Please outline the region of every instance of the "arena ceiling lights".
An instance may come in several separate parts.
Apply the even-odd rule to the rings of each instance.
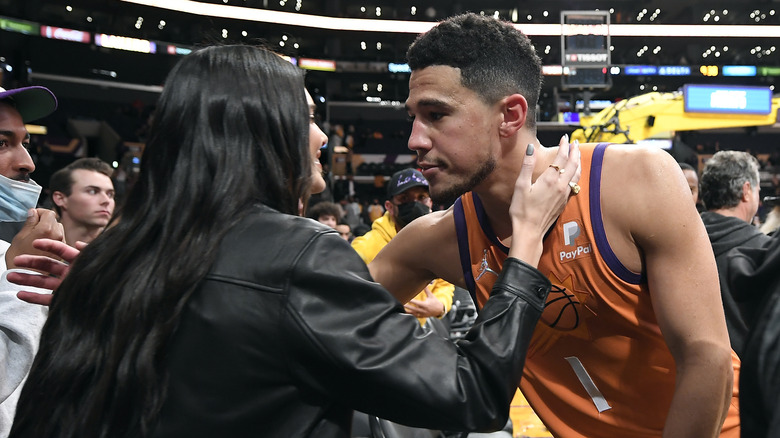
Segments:
[[[343,18],[332,17],[205,3],[189,0],[120,0],[125,2],[198,15],[249,21],[334,30],[394,33],[405,33],[420,34],[430,29],[436,22],[373,19]],[[591,34],[608,34],[613,37],[716,37],[775,38],[780,37],[780,26],[758,25],[677,25],[649,24],[609,24]],[[577,33],[563,28],[561,24],[539,24],[529,23],[516,26],[529,36],[557,36]]]

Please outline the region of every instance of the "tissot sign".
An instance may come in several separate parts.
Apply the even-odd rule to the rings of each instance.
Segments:
[[[569,66],[577,64],[588,65],[593,64],[597,64],[600,66],[606,65],[609,61],[609,53],[606,52],[602,53],[566,53],[567,61],[569,62],[565,63]]]

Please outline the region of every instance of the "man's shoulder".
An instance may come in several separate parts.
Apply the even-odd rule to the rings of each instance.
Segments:
[[[617,185],[621,187],[620,193],[624,196],[628,193],[632,195],[660,193],[664,185],[678,185],[687,187],[680,171],[679,166],[672,156],[662,149],[628,144],[612,144],[606,148],[601,169],[605,184]]]
[[[400,239],[413,239],[419,242],[425,242],[426,245],[440,245],[454,240],[456,235],[455,222],[453,208],[451,207],[446,210],[436,211],[416,219],[400,231],[394,240]]]
[[[692,201],[689,187],[676,161],[671,155],[662,149],[631,145],[616,144],[608,147],[605,152],[600,174],[599,197],[603,225],[610,245],[620,261],[634,272],[640,272],[643,264],[641,252],[653,250],[655,255],[669,255],[675,239],[679,243],[685,241],[692,245],[691,236],[698,235],[695,228],[700,227],[703,232],[704,227]],[[706,239],[697,243],[710,246]]]
[[[652,160],[654,161],[667,159],[673,160],[670,154],[664,150],[656,147],[652,147],[634,144],[609,143],[605,151],[605,155],[617,155],[621,157],[628,156],[635,158],[640,157]],[[636,165],[646,165],[647,163],[640,162]],[[632,163],[622,163],[628,165]]]
[[[424,223],[428,226],[445,227],[449,225],[454,222],[454,205],[444,210],[435,211],[427,215],[421,217],[420,219],[426,219],[420,223]]]

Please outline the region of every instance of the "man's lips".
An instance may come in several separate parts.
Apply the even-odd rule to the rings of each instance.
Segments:
[[[439,164],[429,163],[421,162],[423,163],[418,163],[418,166],[425,177],[428,178],[427,174],[428,175],[432,173],[441,169],[441,167]]]

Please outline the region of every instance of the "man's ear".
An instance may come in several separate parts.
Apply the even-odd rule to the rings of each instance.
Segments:
[[[67,203],[67,198],[65,194],[59,191],[54,191],[52,194],[52,199],[55,205],[56,205],[61,208],[63,208]]]
[[[743,184],[742,189],[742,196],[741,198],[742,202],[748,202],[751,200],[752,194],[752,187],[749,181],[745,181]]]
[[[385,210],[391,212],[391,216],[392,215],[394,214],[394,210],[393,210],[395,206],[394,205],[390,200],[386,200],[384,203]]]
[[[528,102],[521,94],[514,94],[504,98],[501,103],[503,120],[500,129],[500,135],[503,137],[509,137],[513,135],[525,125],[528,112]]]

